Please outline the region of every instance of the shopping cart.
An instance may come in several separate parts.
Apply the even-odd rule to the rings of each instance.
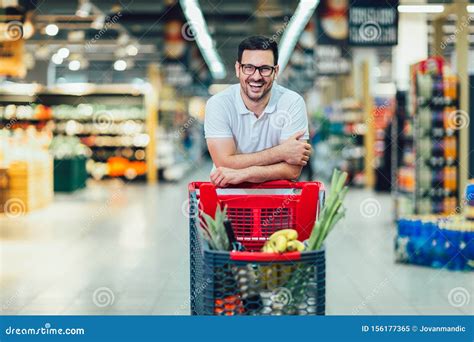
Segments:
[[[206,182],[189,183],[190,249],[190,286],[191,314],[199,315],[325,315],[325,251],[291,252],[280,254],[259,252],[265,242],[275,231],[291,227],[298,231],[300,242],[309,238],[320,207],[324,199],[323,185],[319,182],[304,182],[275,181],[259,184],[245,184],[227,188],[216,188],[213,184]],[[201,210],[213,217],[218,205],[227,208],[227,215],[231,222],[236,239],[244,246],[245,251],[212,251],[199,232],[199,214]]]

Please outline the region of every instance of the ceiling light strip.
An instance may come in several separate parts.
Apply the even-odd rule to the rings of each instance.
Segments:
[[[444,12],[444,6],[442,5],[399,5],[397,9],[398,9],[398,12],[403,13],[440,13]]]
[[[278,63],[280,67],[280,71],[283,71],[287,64],[299,38],[304,28],[313,14],[320,0],[300,0],[298,6],[287,27],[284,32],[283,36],[280,42],[279,53],[279,58]]]
[[[200,7],[196,0],[180,0],[180,4],[182,8],[188,24],[194,35],[195,40],[214,79],[222,79],[226,77],[226,73],[224,65],[217,51],[214,46],[214,43],[210,35]]]

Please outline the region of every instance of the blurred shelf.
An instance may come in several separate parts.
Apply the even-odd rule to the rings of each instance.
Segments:
[[[407,190],[399,188],[397,191],[399,194],[404,195],[414,195],[414,191],[412,190]]]
[[[418,97],[417,100],[417,105],[419,106],[440,107],[453,106],[457,106],[458,102],[456,99],[453,99],[441,97],[433,97],[429,99],[426,99],[422,97]]]
[[[432,198],[441,199],[447,197],[456,197],[458,196],[458,192],[441,188],[433,189],[435,188],[432,188],[428,189],[418,189],[417,192],[418,197],[423,198]]]
[[[92,114],[91,118],[85,119],[87,118],[54,118],[53,120],[56,122],[64,122],[75,121],[81,123],[90,123],[98,125],[102,125],[100,122],[100,118],[98,123],[96,118],[95,120]],[[137,121],[141,123],[147,120],[145,119],[147,118],[126,118],[124,119],[119,119],[105,120],[103,121],[108,121],[103,123],[103,125],[108,125],[108,122],[113,123],[120,123],[130,121]]]
[[[7,119],[3,118],[1,119],[0,120],[0,124],[4,124],[5,123],[9,124],[14,123],[28,123],[32,124],[45,123],[53,121],[53,119],[52,118],[46,119],[31,119],[17,118]]]
[[[124,149],[128,148],[135,149],[141,149],[145,150],[146,148],[146,146],[135,146],[123,145],[119,146],[103,145],[88,145],[84,143],[82,143],[86,146],[92,149]]]
[[[145,134],[144,130],[143,132],[136,133],[132,134],[110,133],[76,133],[72,134],[72,136],[83,137],[96,137],[94,136],[101,137],[108,137],[106,136],[113,137],[132,137],[136,135],[137,134]],[[68,136],[71,134],[66,134],[68,133],[63,130],[54,130],[54,134],[57,135],[61,135]]]

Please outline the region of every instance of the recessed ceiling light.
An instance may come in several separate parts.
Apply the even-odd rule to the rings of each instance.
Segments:
[[[57,53],[59,56],[63,58],[63,59],[68,57],[70,53],[70,50],[68,48],[64,47],[60,49],[59,49]]]
[[[114,69],[117,71],[124,71],[127,67],[127,63],[123,60],[116,60],[114,64]]]
[[[63,63],[63,58],[57,53],[53,55],[52,58],[53,63],[58,65]]]
[[[80,69],[81,65],[80,61],[76,60],[71,60],[73,61],[70,61],[68,66],[70,71],[76,71]]]
[[[138,52],[138,51],[137,47],[131,44],[126,47],[126,53],[130,56],[136,56]]]
[[[53,24],[50,24],[46,26],[45,31],[47,35],[52,36],[56,36],[58,33],[59,29],[57,25]]]

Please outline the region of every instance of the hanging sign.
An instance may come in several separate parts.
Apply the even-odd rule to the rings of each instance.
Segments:
[[[388,46],[397,45],[398,41],[398,10],[397,12],[398,1],[390,0],[377,2],[365,0],[356,0],[351,3],[348,16],[349,22],[349,44],[355,46]]]

